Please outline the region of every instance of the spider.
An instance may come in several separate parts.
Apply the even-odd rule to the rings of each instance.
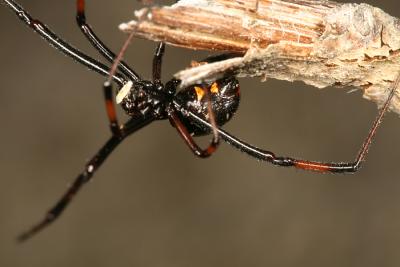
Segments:
[[[203,158],[210,156],[217,148],[221,139],[232,146],[258,160],[267,162],[277,166],[290,167],[320,172],[345,173],[357,172],[365,158],[369,147],[396,91],[400,78],[395,81],[386,102],[380,110],[378,115],[354,162],[327,163],[276,156],[272,152],[255,147],[231,135],[218,127],[231,119],[238,107],[240,99],[239,84],[235,77],[228,73],[223,77],[213,83],[196,85],[185,88],[177,92],[180,81],[173,78],[165,84],[161,83],[161,68],[165,47],[164,43],[159,43],[154,54],[153,61],[152,80],[148,81],[143,79],[123,61],[117,61],[117,69],[114,74],[112,69],[78,50],[58,36],[40,21],[35,19],[21,6],[13,0],[2,0],[20,19],[59,51],[95,72],[110,78],[103,85],[104,95],[111,136],[87,164],[58,202],[49,210],[41,221],[18,237],[18,241],[24,241],[30,238],[56,220],[62,213],[83,185],[92,179],[93,175],[112,152],[125,138],[155,121],[168,119],[190,149],[197,156]],[[77,12],[76,18],[79,28],[97,51],[106,59],[111,62],[115,61],[116,55],[99,39],[86,21],[84,0],[77,0],[76,8]],[[117,117],[113,94],[112,81],[118,86],[116,101],[130,117],[127,122],[120,124]],[[194,141],[193,136],[205,135],[213,133],[213,137],[207,148],[203,149]],[[226,58],[233,55],[227,54],[207,58],[204,62],[212,62]]]

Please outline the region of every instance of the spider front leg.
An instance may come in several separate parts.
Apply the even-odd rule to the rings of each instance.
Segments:
[[[161,83],[162,67],[162,60],[164,55],[165,49],[165,44],[162,42],[160,42],[157,46],[153,59],[152,78],[155,83],[159,84]]]
[[[175,109],[171,108],[168,115],[170,121],[172,125],[174,125],[180,135],[191,150],[196,156],[203,158],[210,156],[218,148],[219,142],[218,134],[215,136],[209,146],[204,150],[199,147],[194,140],[190,134],[186,127],[182,122],[177,115]],[[160,42],[157,46],[153,59],[152,77],[155,84],[161,84],[162,65],[162,61],[165,51],[165,43]],[[208,101],[208,110],[211,115],[212,119],[212,124],[215,123],[213,112],[212,113],[210,102]],[[210,99],[208,89],[206,93],[208,100]],[[166,90],[168,90],[168,86],[165,86]],[[172,80],[170,81],[173,83],[176,81]]]
[[[396,80],[391,87],[388,97],[383,106],[380,110],[377,117],[374,121],[368,134],[355,160],[352,162],[327,163],[315,161],[302,160],[289,157],[281,157],[277,156],[272,152],[258,148],[243,141],[218,128],[218,132],[222,139],[229,144],[241,151],[259,160],[268,162],[278,166],[287,167],[294,167],[300,169],[320,172],[345,173],[353,173],[359,170],[363,161],[364,161],[370,146],[382,121],[384,116],[388,110],[391,102],[400,83],[400,73]],[[210,129],[215,127],[206,121],[193,112],[187,110],[181,114],[184,114],[192,120]],[[186,110],[178,103],[174,101],[175,108],[178,110]]]
[[[233,75],[227,75],[217,80],[210,84],[205,83],[188,87],[181,90],[175,96],[167,110],[168,117],[171,123],[176,129],[185,142],[196,156],[204,158],[209,156],[217,150],[220,141],[218,125],[223,125],[231,119],[239,107],[240,97],[240,88],[238,80]],[[202,149],[197,145],[192,136],[198,136],[211,133],[213,133],[213,137],[209,145],[206,149]],[[202,127],[206,124],[193,121],[187,114],[193,111],[200,117],[207,121],[207,127]]]
[[[316,171],[321,172],[353,172],[357,171],[360,165],[361,160],[357,160],[356,162],[352,163],[325,163],[314,161],[308,161],[300,160],[288,157],[282,157],[276,156],[273,152],[261,149],[245,142],[221,129],[218,128],[218,132],[220,137],[227,143],[231,145],[241,151],[258,160],[268,162],[278,166],[287,167],[295,167],[300,169]],[[188,111],[186,115],[196,122],[211,129],[213,128],[213,126],[193,112]]]
[[[211,103],[209,88],[205,88],[205,95],[207,99],[207,104],[208,112],[210,119],[211,125],[213,125],[213,138],[211,142],[207,148],[203,150],[199,147],[190,134],[186,127],[179,118],[175,110],[171,107],[169,111],[168,117],[172,125],[174,125],[180,135],[191,150],[196,156],[203,158],[209,157],[213,153],[215,152],[219,144],[219,138],[217,130],[216,132],[217,126],[214,114]],[[157,46],[153,59],[153,63],[152,74],[153,82],[157,85],[161,84],[162,65],[162,61],[165,51],[165,43],[160,42]],[[164,88],[168,91],[168,85]]]
[[[78,49],[69,44],[64,40],[58,36],[39,20],[35,19],[19,4],[12,0],[2,0],[3,3],[13,11],[20,20],[43,38],[46,42],[65,55],[73,59],[79,63],[85,66],[91,70],[96,72],[104,76],[108,77],[110,73],[110,69],[107,66],[85,54]],[[125,77],[118,73],[112,76],[112,78],[119,86],[123,86],[126,81]]]
[[[123,126],[120,125],[117,118],[117,114],[113,98],[112,85],[110,81],[106,81],[103,85],[104,96],[105,100],[106,111],[109,122],[109,126],[111,131],[113,135],[118,136],[122,136],[123,134]],[[124,85],[129,87],[129,84]]]
[[[30,229],[19,236],[17,241],[21,242],[26,241],[43,229],[48,226],[58,218],[70,203],[82,187],[85,184],[90,181],[94,174],[119,144],[129,135],[144,127],[153,121],[154,117],[150,115],[144,117],[141,113],[139,116],[131,118],[128,122],[123,125],[124,131],[121,131],[120,135],[113,134],[103,146],[89,161],[85,166],[83,172],[79,174],[72,184],[57,203],[49,210],[41,221]]]
[[[169,119],[171,123],[177,130],[180,135],[193,153],[197,156],[201,158],[205,158],[210,156],[215,152],[219,145],[219,135],[216,136],[218,137],[213,136],[213,138],[209,145],[206,149],[201,149],[194,140],[193,138],[187,129],[187,128],[182,122],[178,116],[175,110],[171,110],[169,113]],[[209,124],[213,130],[214,130],[214,126],[210,124]]]
[[[119,144],[129,135],[144,127],[153,121],[154,117],[151,115],[144,115],[140,114],[136,117],[132,117],[128,122],[122,125],[119,125],[114,104],[111,83],[107,81],[103,85],[107,116],[108,116],[110,128],[112,132],[112,136],[103,146],[91,159],[85,166],[84,171],[80,174],[78,176],[73,183],[62,197],[47,213],[42,221],[35,225],[29,230],[18,237],[18,241],[22,242],[28,239],[49,225],[59,217],[84,184],[91,180],[94,174],[102,164]]]
[[[77,0],[76,5],[76,20],[78,25],[82,32],[90,42],[94,48],[110,62],[113,63],[116,57],[115,53],[112,52],[100,39],[94,32],[91,27],[86,21],[85,8],[85,0]],[[118,69],[124,74],[134,81],[138,81],[140,79],[139,75],[128,66],[123,60],[118,63]]]

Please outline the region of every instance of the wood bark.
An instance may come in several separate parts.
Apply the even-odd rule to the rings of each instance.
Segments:
[[[120,29],[126,32],[134,32],[136,36],[192,49],[198,49],[237,52],[240,56],[221,61],[186,69],[177,73],[176,77],[182,80],[182,86],[216,79],[228,71],[240,77],[260,77],[264,80],[270,78],[292,81],[299,80],[319,88],[328,86],[345,87],[352,86],[363,91],[363,96],[381,106],[385,101],[393,83],[400,72],[400,21],[377,8],[367,4],[339,3],[322,0],[230,0],[181,0],[175,5],[143,9],[137,13],[137,19],[120,25]],[[391,110],[400,114],[400,92],[392,99]]]

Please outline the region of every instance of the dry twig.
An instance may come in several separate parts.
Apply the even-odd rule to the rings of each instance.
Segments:
[[[175,75],[186,85],[215,78],[227,71],[231,71],[239,76],[259,76],[264,79],[273,78],[290,81],[299,80],[319,88],[330,86],[344,87],[351,86],[362,89],[364,97],[375,102],[381,106],[387,98],[391,85],[399,74],[400,66],[400,21],[379,9],[366,4],[344,4],[322,0],[259,0],[258,5],[255,0],[182,0],[170,7],[151,7],[146,19],[139,23],[132,21],[120,25],[120,29],[126,32],[134,32],[138,36],[192,49],[200,49],[239,52],[242,56],[210,64],[202,65],[179,72]],[[400,114],[400,93],[396,93],[390,109]]]

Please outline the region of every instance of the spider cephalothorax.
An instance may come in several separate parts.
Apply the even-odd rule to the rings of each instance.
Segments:
[[[165,86],[161,83],[143,80],[135,83],[129,82],[124,85],[117,95],[117,103],[120,104],[124,111],[131,116],[140,113],[144,115],[150,113],[158,119],[167,119],[167,114],[166,109],[168,103],[172,101],[176,91],[177,80],[172,83],[170,82]]]

